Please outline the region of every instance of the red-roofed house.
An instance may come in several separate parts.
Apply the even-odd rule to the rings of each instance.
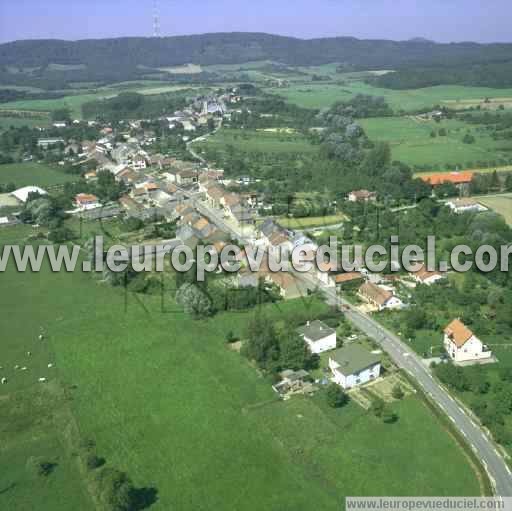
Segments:
[[[458,172],[450,172],[430,174],[426,176],[421,176],[421,179],[425,182],[433,186],[437,186],[446,183],[451,183],[455,185],[465,185],[471,183],[474,173],[470,171],[462,171]]]
[[[456,362],[464,362],[491,359],[492,353],[474,334],[469,328],[464,325],[460,319],[454,319],[444,330],[444,347],[449,356]]]
[[[83,210],[87,210],[97,208],[101,206],[101,204],[96,196],[92,194],[80,193],[75,196],[75,205],[78,209]]]

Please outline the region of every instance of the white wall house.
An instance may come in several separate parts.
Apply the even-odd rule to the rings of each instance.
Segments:
[[[301,336],[309,347],[312,353],[319,354],[329,350],[332,350],[336,348],[336,331],[325,324],[322,321],[316,320],[311,322],[308,321],[304,326],[300,327],[297,331]]]
[[[359,289],[359,295],[375,307],[380,311],[387,309],[399,309],[403,307],[403,303],[400,298],[394,295],[393,292],[376,285],[370,282],[365,282]]]
[[[426,266],[427,265],[422,265],[420,269],[416,272],[412,272],[411,274],[416,282],[420,284],[424,284],[429,286],[437,282],[446,278],[446,275],[441,273],[437,271],[429,271]]]
[[[368,351],[357,344],[351,344],[335,351],[329,358],[328,364],[332,374],[332,381],[346,389],[367,383],[379,377],[381,368],[380,357]]]
[[[484,360],[492,358],[492,353],[471,330],[464,325],[459,319],[454,319],[444,330],[444,346],[447,353],[454,362],[463,362]]]

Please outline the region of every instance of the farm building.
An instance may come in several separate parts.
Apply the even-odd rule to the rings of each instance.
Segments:
[[[438,186],[445,183],[451,183],[459,187],[467,186],[473,181],[474,173],[470,171],[461,171],[459,172],[448,172],[431,174],[426,176],[421,176],[421,179],[428,184],[434,187]]]
[[[48,195],[46,191],[36,186],[28,186],[18,189],[10,194],[17,199],[20,203],[26,203],[30,194]]]

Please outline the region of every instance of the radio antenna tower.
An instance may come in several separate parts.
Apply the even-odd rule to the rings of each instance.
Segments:
[[[157,0],[153,0],[153,37],[158,38],[160,37],[160,20],[159,15],[158,2]]]

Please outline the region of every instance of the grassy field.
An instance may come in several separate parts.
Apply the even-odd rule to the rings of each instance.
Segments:
[[[58,109],[66,108],[70,110],[73,118],[82,119],[82,108],[83,104],[88,102],[117,96],[121,92],[136,92],[148,95],[155,94],[159,94],[187,89],[198,88],[193,86],[167,85],[152,81],[147,83],[139,82],[120,84],[115,84],[111,86],[88,90],[81,94],[72,94],[56,99],[52,99],[40,100],[36,99],[15,101],[0,104],[0,110],[28,111],[39,112],[51,112]]]
[[[27,126],[32,128],[36,127],[40,127],[44,128],[49,126],[49,119],[13,117],[6,117],[0,116],[0,131],[8,129],[12,126],[17,127]]]
[[[325,108],[337,101],[345,101],[357,94],[366,94],[384,97],[395,111],[408,111],[431,107],[437,104],[442,104],[446,101],[451,101],[447,105],[454,108],[462,101],[470,100],[475,104],[483,101],[486,97],[512,100],[512,89],[496,89],[481,87],[449,86],[439,86],[419,89],[399,91],[375,87],[366,83],[354,81],[355,82],[329,83],[322,83],[294,84],[287,88],[277,88],[269,89],[273,93],[283,96],[289,101],[308,108]]]
[[[337,224],[342,222],[347,219],[342,213],[337,215],[329,215],[318,217],[291,218],[285,217],[281,217],[277,219],[277,220],[281,226],[291,229],[304,229],[316,227],[331,226],[329,225]]]
[[[277,132],[273,131],[253,130],[223,129],[205,141],[195,147],[206,146],[211,149],[226,150],[227,146],[231,145],[236,149],[247,152],[284,153],[309,153],[316,152],[317,148],[308,142],[306,138],[300,134],[281,131]]]
[[[249,313],[229,313],[204,321],[193,321],[174,307],[171,288],[162,297],[143,297],[144,308],[135,298],[83,274],[53,273],[46,269],[37,275],[15,272],[12,267],[0,277],[5,292],[0,294],[2,343],[0,357],[10,384],[0,387],[0,400],[9,418],[12,397],[21,393],[28,399],[37,392],[63,388],[69,395],[68,403],[83,435],[96,440],[98,453],[106,458],[108,464],[127,471],[137,486],[157,488],[159,501],[150,509],[210,510],[215,509],[259,510],[264,509],[341,509],[344,495],[476,495],[479,491],[477,479],[459,448],[420,401],[412,397],[394,405],[400,419],[396,424],[386,425],[354,403],[337,412],[326,407],[323,396],[279,402],[265,379],[239,354],[226,348],[224,339],[229,329],[243,337]],[[13,433],[0,458],[0,495],[0,508],[12,509],[12,502],[33,500],[36,504],[21,509],[66,510],[72,501],[77,509],[89,509],[81,500],[79,485],[73,470],[65,470],[70,453],[64,453],[65,441],[45,441],[62,430],[58,424],[41,421],[37,430],[46,450],[42,454],[24,436]],[[48,493],[49,486],[36,485],[25,474],[26,459],[36,454],[60,460],[53,477],[63,485],[58,493]],[[272,319],[285,321],[308,305],[301,300],[268,307]],[[34,421],[38,409],[27,408],[19,420]],[[64,505],[60,502],[69,491],[76,497]],[[36,382],[41,375],[50,379],[46,387]],[[313,317],[322,305],[313,303],[309,312]],[[42,327],[47,337],[42,343],[36,339]],[[27,371],[13,370],[15,364],[27,365]],[[56,366],[47,370],[49,360]]]
[[[76,177],[43,164],[33,163],[21,163],[17,164],[0,165],[0,183],[14,183],[17,188],[30,185],[44,187],[63,183],[73,181]]]
[[[479,198],[479,202],[493,210],[497,213],[502,215],[505,219],[508,224],[512,226],[512,193],[508,194],[504,194]]]
[[[481,132],[476,128],[458,120],[445,120],[439,123],[421,120],[415,117],[392,117],[388,118],[361,119],[360,123],[371,140],[390,142],[393,158],[413,166],[434,166],[441,168],[446,165],[459,165],[465,167],[473,167],[476,162],[493,161],[501,157],[506,158],[510,157],[511,143],[502,141],[495,141],[485,132]],[[462,140],[468,130],[476,139],[474,144],[465,144]],[[446,136],[431,137],[431,131],[439,132],[443,127],[448,132]]]

